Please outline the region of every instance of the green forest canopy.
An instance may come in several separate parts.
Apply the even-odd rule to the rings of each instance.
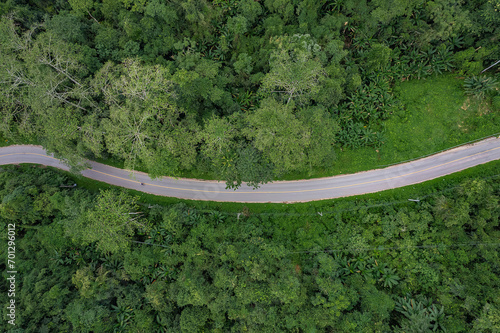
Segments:
[[[77,166],[83,157],[122,160],[127,168],[146,170],[152,177],[181,175],[186,172],[210,174],[227,181],[228,186],[238,186],[243,180],[255,185],[292,172],[302,172],[330,165],[335,158],[335,147],[377,147],[383,144],[383,121],[402,108],[392,93],[394,81],[425,77],[449,71],[474,79],[468,92],[490,100],[498,107],[500,99],[494,78],[474,77],[484,68],[500,58],[500,20],[498,0],[468,1],[436,0],[391,1],[245,0],[99,1],[87,0],[35,1],[9,0],[0,4],[0,99],[1,135],[17,142],[28,140],[39,142],[48,150]]]
[[[499,108],[496,67],[479,77],[480,72],[499,58],[500,4],[498,0],[459,1],[445,0],[428,1],[200,0],[119,0],[4,1],[0,5],[0,128],[2,136],[15,142],[35,141],[76,167],[84,158],[121,159],[127,168],[147,170],[152,177],[196,172],[213,174],[236,187],[244,181],[257,185],[291,172],[302,172],[332,164],[336,148],[380,147],[384,139],[384,122],[402,109],[391,88],[396,81],[427,78],[450,70],[465,78],[465,92]],[[183,204],[151,205],[121,190],[103,190],[96,194],[85,189],[60,187],[74,182],[59,172],[41,168],[7,166],[0,171],[0,225],[15,223],[18,267],[17,323],[20,331],[65,332],[416,332],[421,331],[500,332],[500,262],[498,257],[500,184],[497,178],[471,178],[449,188],[437,188],[419,203],[389,200],[369,201],[336,200],[318,213],[314,206],[259,213],[244,208],[240,215]],[[0,285],[0,304],[8,302],[6,284]],[[1,331],[7,331],[6,307],[2,305]],[[0,247],[0,257],[6,258],[7,247]]]
[[[17,305],[16,322],[18,330],[13,330],[6,320],[7,282],[0,285],[1,332],[268,332],[498,332],[500,328],[500,260],[498,251],[500,235],[500,185],[497,162],[492,161],[488,178],[465,178],[459,183],[437,182],[424,193],[422,184],[413,193],[422,201],[410,202],[402,189],[400,198],[391,193],[382,199],[343,199],[326,201],[321,206],[306,204],[258,212],[252,208],[243,208],[240,214],[227,212],[210,206],[196,208],[187,204],[154,205],[142,202],[122,190],[109,189],[94,193],[82,188],[59,187],[75,182],[58,171],[30,166],[5,166],[0,173],[0,223],[4,231],[8,224],[16,224]],[[1,258],[7,258],[7,247],[4,241],[0,251]]]

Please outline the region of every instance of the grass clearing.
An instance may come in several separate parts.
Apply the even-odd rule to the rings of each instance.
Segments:
[[[480,102],[465,95],[462,88],[463,80],[458,78],[453,73],[423,80],[414,80],[398,83],[394,88],[394,92],[404,106],[404,111],[383,122],[385,140],[383,145],[379,148],[366,147],[353,150],[337,151],[337,159],[330,169],[319,170],[306,174],[291,174],[282,178],[288,180],[306,178],[312,178],[351,173],[379,168],[385,165],[397,163],[427,155],[500,132],[500,110],[494,110],[489,101]]]
[[[405,112],[390,119],[385,124],[385,131],[388,142],[380,149],[382,163],[386,164],[417,157],[454,146],[500,132],[500,113],[492,111],[489,102],[481,102],[464,95],[462,87],[463,80],[456,78],[453,74],[449,74],[429,80],[403,82],[395,87],[395,91],[405,106]]]

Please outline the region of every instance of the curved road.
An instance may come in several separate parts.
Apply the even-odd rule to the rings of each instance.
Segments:
[[[374,170],[353,174],[308,180],[290,181],[278,181],[264,185],[256,190],[244,185],[237,190],[226,190],[223,182],[188,179],[177,179],[165,177],[161,180],[151,180],[146,173],[134,172],[134,177],[130,177],[131,171],[115,168],[89,160],[92,169],[82,170],[82,175],[86,177],[111,184],[152,194],[186,199],[237,202],[272,202],[276,203],[303,202],[364,194],[405,186],[436,178],[466,169],[481,164],[500,159],[500,139],[490,138],[471,145],[463,146],[411,162]],[[41,146],[15,145],[0,148],[0,165],[26,163],[40,164],[55,167],[60,169],[69,170],[67,166],[54,157],[48,155]],[[146,183],[141,187],[140,182]]]

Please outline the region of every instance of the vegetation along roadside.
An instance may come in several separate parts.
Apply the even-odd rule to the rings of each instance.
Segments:
[[[458,332],[495,332],[499,324],[499,199],[500,189],[498,160],[426,183],[369,195],[304,204],[240,204],[196,202],[160,198],[104,186],[93,181],[77,179],[78,187],[61,187],[75,182],[72,174],[33,165],[3,166],[0,175],[0,224],[16,223],[18,263],[17,325],[25,330],[125,332],[269,331],[328,331],[406,332],[419,329]],[[2,286],[1,303],[8,301],[6,287]],[[0,327],[8,333],[7,321],[2,321]],[[0,255],[7,254],[2,246]]]
[[[452,6],[445,1],[384,2],[326,1],[256,1],[250,0],[117,2],[72,0],[53,3],[7,1],[0,6],[0,77],[0,108],[2,142],[37,142],[74,165],[87,158],[147,172],[153,177],[165,175],[226,180],[229,187],[239,186],[244,180],[255,186],[275,179],[297,179],[353,172],[403,160],[498,132],[498,65],[480,73],[500,58],[498,38],[500,24],[495,1],[459,2]]]

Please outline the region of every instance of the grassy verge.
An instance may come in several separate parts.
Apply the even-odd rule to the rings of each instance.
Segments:
[[[138,196],[143,204],[152,204],[169,205],[179,203],[183,203],[200,210],[215,210],[231,214],[242,212],[247,212],[251,214],[274,214],[278,213],[317,214],[317,212],[324,212],[333,211],[352,201],[358,207],[377,204],[379,202],[392,202],[401,201],[407,204],[416,204],[407,199],[419,199],[458,185],[467,178],[486,178],[500,175],[500,161],[494,161],[456,173],[422,183],[385,191],[374,193],[343,198],[333,199],[303,203],[290,204],[217,202],[188,200],[152,195],[133,190],[124,189],[130,194]],[[72,174],[58,169],[53,170],[65,174],[81,187],[97,193],[101,189],[109,189],[118,187]],[[29,167],[28,164],[22,167]]]
[[[351,173],[378,168],[384,165],[392,164],[416,158],[500,132],[500,112],[493,110],[489,101],[480,102],[464,95],[462,87],[463,80],[456,78],[454,74],[449,74],[423,80],[414,80],[398,83],[394,88],[394,92],[404,106],[404,111],[384,122],[384,144],[378,149],[372,148],[338,151],[336,161],[331,168],[300,174],[291,174],[282,178],[287,180],[320,177]]]

